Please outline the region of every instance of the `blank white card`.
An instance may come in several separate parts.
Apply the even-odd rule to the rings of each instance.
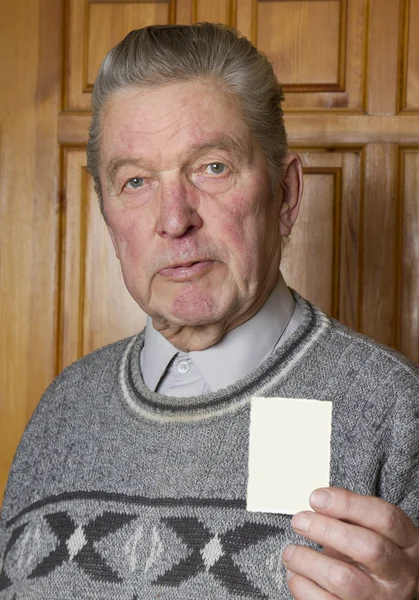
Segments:
[[[304,510],[311,510],[308,497],[315,488],[329,486],[330,472],[330,447],[332,412],[332,402],[302,399],[253,397],[251,401],[251,411],[249,445],[247,511],[292,514]]]

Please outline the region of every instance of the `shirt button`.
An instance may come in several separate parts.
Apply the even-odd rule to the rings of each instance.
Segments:
[[[190,369],[190,365],[189,362],[185,360],[180,360],[177,366],[179,372],[183,374],[188,373]]]

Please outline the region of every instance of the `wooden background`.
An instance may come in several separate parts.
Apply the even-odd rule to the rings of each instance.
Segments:
[[[306,188],[301,215],[282,267],[289,283],[330,314],[379,341],[394,346],[419,363],[419,0],[172,0],[166,1],[84,0],[14,0],[0,5],[0,361],[0,497],[17,443],[32,412],[45,388],[62,368],[93,349],[140,330],[145,318],[125,289],[84,165],[91,91],[98,65],[106,52],[130,30],[154,23],[190,23],[201,20],[218,21],[234,25],[270,56],[286,93],[286,122],[291,146],[301,153],[306,173]]]

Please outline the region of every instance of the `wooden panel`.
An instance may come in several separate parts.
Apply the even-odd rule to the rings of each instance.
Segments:
[[[60,36],[62,21],[61,5],[57,0],[17,0],[0,3],[0,23],[4,24],[0,38],[0,52],[3,59],[0,63],[0,209],[0,486],[0,505],[9,468],[17,445],[26,424],[41,395],[56,373],[57,263],[57,214],[59,209],[58,190],[57,107],[60,96],[61,56]]]
[[[403,32],[405,49],[404,58],[404,68],[402,108],[406,110],[419,110],[419,46],[418,42],[419,38],[419,0],[405,0],[406,7],[404,28]]]
[[[340,230],[341,166],[341,156],[334,155],[328,166],[305,166],[305,189],[299,217],[292,233],[291,241],[284,254],[281,269],[288,284],[320,307],[330,315],[337,316],[338,310],[338,293],[340,250],[339,238]],[[316,160],[303,155],[304,162],[312,165]]]
[[[200,22],[204,21],[222,23],[230,25],[234,25],[235,21],[235,0],[213,0],[209,3],[208,0],[194,0],[194,7],[193,22]]]
[[[194,9],[195,3],[191,0],[176,0],[175,21],[178,24],[192,24],[194,21]]]
[[[398,267],[401,259],[399,253],[399,237],[400,217],[398,203],[397,173],[398,165],[398,150],[396,144],[369,144],[364,150],[363,190],[362,235],[361,267],[362,271],[361,286],[362,299],[360,319],[360,327],[362,332],[380,342],[392,346],[397,346],[399,284],[398,277]]]
[[[367,59],[368,75],[368,82],[366,92],[366,110],[368,114],[395,114],[397,110],[398,84],[400,60],[399,49],[399,35],[402,24],[403,13],[402,8],[402,0],[392,0],[385,3],[385,10],[382,0],[370,0],[369,7],[368,32],[368,55]]]
[[[401,286],[401,312],[400,345],[401,351],[419,365],[419,148],[401,151],[401,197],[403,198],[402,261]]]
[[[363,110],[363,94],[365,73],[366,27],[367,0],[276,0],[266,1],[238,0],[237,26],[246,35],[263,51],[272,59],[277,77],[284,85],[286,100],[284,105],[285,109],[348,108],[352,110]]]
[[[65,247],[63,273],[63,309],[61,361],[64,367],[83,355],[112,342],[136,333],[142,329],[145,324],[145,315],[131,297],[126,289],[122,276],[119,263],[115,255],[106,226],[100,212],[91,179],[85,168],[86,160],[84,147],[83,149],[68,149],[64,151],[64,168],[66,207]]]
[[[172,21],[174,13],[174,2],[110,2],[92,3],[85,0],[69,0],[68,10],[67,89],[65,109],[76,110],[90,110],[90,95],[99,66],[106,53],[131,30],[154,24],[165,24]]]
[[[274,67],[285,89],[290,91],[297,88],[319,90],[330,88],[336,91],[341,91],[343,79],[339,66],[341,9],[343,4],[341,0],[288,1],[280,2],[274,0],[258,3],[257,38],[260,48],[272,58]],[[288,29],[289,35],[283,35]]]
[[[347,325],[356,329],[358,325],[359,293],[359,224],[361,195],[360,184],[360,152],[356,150],[329,148],[322,151],[317,150],[296,148],[302,159],[305,175],[305,189],[303,202],[299,218],[291,236],[282,268],[290,284],[329,314],[339,319]]]
[[[340,274],[339,305],[339,311],[338,318],[345,324],[355,330],[359,330],[360,276],[360,250],[361,226],[360,219],[362,210],[361,167],[361,153],[349,150],[343,153],[342,160],[342,171],[343,175],[342,190],[341,233],[340,245],[341,249]]]

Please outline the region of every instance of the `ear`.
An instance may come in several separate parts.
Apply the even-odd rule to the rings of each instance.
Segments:
[[[107,223],[107,226],[110,236],[115,252],[117,258],[118,258],[119,261],[120,259],[118,247],[114,233],[109,225]]]
[[[282,237],[287,236],[290,234],[298,215],[303,191],[303,177],[301,160],[298,154],[294,152],[290,152],[284,157],[283,162],[285,169],[285,174],[282,180],[280,188],[277,192],[282,194],[279,217],[280,219],[280,233]]]

